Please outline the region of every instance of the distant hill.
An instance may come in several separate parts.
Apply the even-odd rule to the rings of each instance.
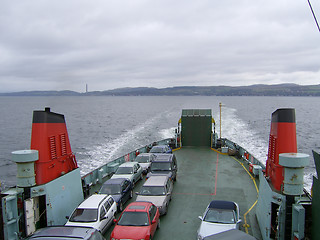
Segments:
[[[305,85],[289,84],[267,85],[261,84],[257,85],[233,87],[229,86],[184,86],[165,88],[150,88],[146,87],[130,88],[124,88],[102,91],[97,91],[82,93],[71,91],[32,91],[8,93],[0,93],[0,96],[320,96],[320,85]]]

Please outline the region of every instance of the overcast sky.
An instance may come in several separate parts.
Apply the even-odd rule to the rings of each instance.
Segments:
[[[96,0],[92,1],[72,0],[59,1],[45,0],[0,0],[0,92],[8,92],[38,90],[69,90],[84,92],[87,83],[90,91],[99,91],[124,87],[138,87],[142,86],[162,88],[177,86],[213,86],[224,85],[233,86],[261,84],[295,83],[304,85],[313,84],[320,84],[320,35],[306,0],[147,0]],[[315,13],[320,21],[320,0],[311,0]]]

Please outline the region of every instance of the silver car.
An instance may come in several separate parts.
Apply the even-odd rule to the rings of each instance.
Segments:
[[[143,178],[142,173],[142,168],[139,163],[135,162],[126,162],[122,164],[118,167],[118,168],[114,174],[111,178],[111,179],[120,178],[126,178],[130,180],[133,185],[141,179]]]
[[[151,163],[155,158],[156,156],[154,154],[150,153],[142,153],[138,155],[134,161],[139,163],[143,170],[143,173],[146,174],[150,171],[150,167]]]
[[[226,231],[233,229],[239,229],[239,224],[240,226],[241,221],[239,213],[239,208],[237,203],[230,201],[216,200],[212,200],[204,212],[203,216],[198,216],[201,221],[200,226],[198,230],[198,240],[202,240],[206,237]]]
[[[158,207],[161,216],[167,213],[169,203],[171,199],[173,187],[173,182],[170,180],[168,176],[151,176],[151,177],[147,179],[147,180],[142,187],[141,186],[140,192],[136,193],[137,197],[136,201],[147,201],[151,202]]]

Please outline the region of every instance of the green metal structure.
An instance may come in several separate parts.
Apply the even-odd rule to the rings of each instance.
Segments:
[[[320,226],[320,213],[319,215],[320,209],[320,182],[319,178],[320,168],[320,155],[314,151],[313,152],[314,160],[317,173],[317,177],[313,176],[313,183],[312,190],[313,188],[312,205],[312,222],[313,226]],[[312,230],[312,239],[320,239],[320,232],[318,228],[317,227],[313,227]]]
[[[213,122],[212,118],[211,109],[183,109],[181,117],[181,125],[182,127],[181,132],[181,136],[182,146],[206,146],[211,147],[212,126],[212,122]]]

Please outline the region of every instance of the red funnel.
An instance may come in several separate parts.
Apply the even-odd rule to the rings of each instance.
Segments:
[[[282,186],[284,177],[283,168],[279,163],[279,153],[296,153],[297,151],[296,131],[295,114],[295,109],[277,109],[272,115],[271,128],[270,132],[269,141],[268,158],[266,164],[266,174],[270,179],[273,186],[276,190],[280,191]]]
[[[46,108],[45,111],[34,111],[33,115],[33,119],[31,141],[31,149],[39,151],[39,160],[35,162],[35,166],[36,182],[38,185],[47,183],[77,168],[77,163],[74,154],[72,153],[65,121],[64,115],[50,112],[50,108]]]

